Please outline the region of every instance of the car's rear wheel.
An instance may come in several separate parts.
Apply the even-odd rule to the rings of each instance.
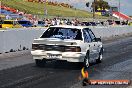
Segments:
[[[84,59],[84,67],[87,68],[89,67],[89,53],[87,53]]]
[[[102,62],[103,54],[103,48],[101,48],[98,59],[97,58],[96,63],[101,63]]]
[[[42,59],[44,60],[35,59],[36,65],[37,66],[41,67],[45,66],[46,62],[46,60]]]

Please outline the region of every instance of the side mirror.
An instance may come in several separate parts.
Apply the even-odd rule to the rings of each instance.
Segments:
[[[93,42],[101,42],[101,38],[95,38],[94,37]]]
[[[14,23],[13,26],[16,26],[16,23]]]

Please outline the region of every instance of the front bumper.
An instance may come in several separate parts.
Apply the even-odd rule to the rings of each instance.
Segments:
[[[85,52],[66,52],[52,51],[37,50],[33,51],[31,51],[31,53],[33,57],[33,59],[38,59],[43,60],[41,59],[54,60],[52,59],[57,60],[65,60],[69,62],[84,62]]]

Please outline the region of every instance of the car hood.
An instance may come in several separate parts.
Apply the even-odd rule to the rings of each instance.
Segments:
[[[38,39],[34,39],[34,42],[32,43],[36,44],[40,44],[53,45],[76,45],[81,42],[83,42],[81,40],[77,40],[65,39],[64,40],[57,38],[40,38]]]

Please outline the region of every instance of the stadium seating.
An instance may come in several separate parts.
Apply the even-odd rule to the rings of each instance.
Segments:
[[[0,7],[1,9],[1,14],[7,16],[5,15],[9,15],[12,19],[21,18],[22,18],[22,15],[19,15],[19,14],[16,9],[4,6],[2,6]]]
[[[2,9],[1,10],[1,14],[5,15],[9,15],[13,13],[12,12]]]
[[[123,20],[130,20],[132,19],[128,16],[120,12],[118,12],[114,11],[113,13],[113,17],[114,16]]]

